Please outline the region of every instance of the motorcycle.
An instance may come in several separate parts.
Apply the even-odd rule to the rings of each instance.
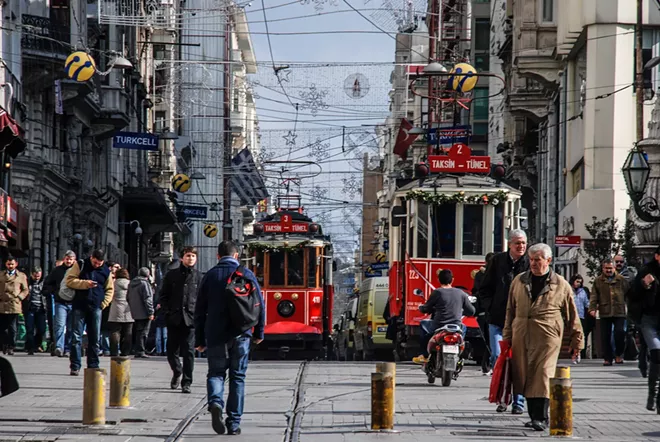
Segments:
[[[435,383],[436,378],[441,378],[443,386],[450,386],[452,379],[456,380],[463,367],[463,360],[462,355],[465,348],[465,342],[462,335],[462,330],[460,326],[453,324],[448,324],[434,331],[434,335],[430,340],[427,348],[429,355],[428,362],[424,364],[423,369],[427,376],[428,383]]]

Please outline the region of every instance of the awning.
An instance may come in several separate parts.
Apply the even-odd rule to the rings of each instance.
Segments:
[[[6,110],[0,107],[0,148],[7,152],[12,158],[16,158],[20,153],[24,151],[26,147],[26,143],[24,139],[25,132],[8,113]]]
[[[149,186],[143,187],[128,187],[124,188],[122,202],[124,206],[126,219],[131,220],[138,220],[145,229],[164,232],[176,232],[181,231],[174,213],[170,208],[163,194],[162,189]]]

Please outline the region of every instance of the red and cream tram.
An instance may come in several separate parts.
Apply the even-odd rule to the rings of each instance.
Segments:
[[[396,354],[403,359],[408,359],[419,354],[419,322],[425,317],[417,308],[428,299],[433,287],[438,287],[437,273],[443,269],[450,269],[454,275],[454,287],[464,288],[469,294],[472,290],[475,274],[485,261],[485,255],[489,252],[500,252],[506,250],[506,236],[508,231],[521,227],[521,192],[483,175],[442,175],[426,179],[421,186],[417,180],[396,190],[391,211],[390,245],[389,252],[391,266],[389,274],[390,282],[389,308],[400,324],[395,342]],[[468,327],[474,328],[477,320],[466,318]]]
[[[246,238],[245,245],[249,265],[256,275],[264,297],[266,311],[265,340],[257,349],[257,354],[273,353],[282,358],[289,354],[293,357],[310,358],[324,357],[329,343],[332,324],[333,291],[332,280],[332,245],[329,237],[323,234],[322,227],[295,209],[281,209],[254,225],[254,234]]]

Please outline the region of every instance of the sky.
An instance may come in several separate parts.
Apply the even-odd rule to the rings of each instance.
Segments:
[[[296,173],[300,179],[300,193],[309,216],[324,226],[324,231],[331,234],[336,249],[344,253],[356,248],[361,220],[362,155],[366,152],[372,157],[378,154],[378,141],[372,125],[383,123],[388,114],[390,75],[393,69],[395,40],[361,16],[342,0],[322,4],[294,2],[283,0],[258,0],[245,7],[258,66],[258,73],[251,76],[250,82],[257,97],[257,108],[262,136],[262,160],[267,161],[264,172],[272,195],[282,191],[282,178]],[[385,0],[348,0],[350,4],[385,31],[396,32],[397,26],[392,11],[402,12],[406,2]],[[272,68],[273,60],[276,66],[289,65],[276,77]],[[283,163],[288,160],[313,161],[314,165]],[[270,38],[270,49],[264,21],[264,4]],[[353,33],[336,31],[358,31]]]

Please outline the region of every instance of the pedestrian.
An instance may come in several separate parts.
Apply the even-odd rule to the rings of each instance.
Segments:
[[[628,283],[630,285],[633,283],[637,274],[637,271],[635,267],[628,266],[625,259],[622,255],[616,255],[614,259],[615,268],[616,272],[622,276]]]
[[[566,325],[570,339],[570,348],[572,356],[576,359],[584,345],[584,337],[570,284],[561,276],[551,270],[552,250],[547,244],[535,244],[529,248],[530,270],[516,277],[511,285],[511,291],[507,306],[506,321],[503,333],[504,347],[512,350],[512,374],[514,394],[523,394],[527,401],[528,410],[531,421],[524,425],[538,431],[544,431],[548,424],[549,392],[549,379],[554,376]]]
[[[130,278],[128,270],[124,269],[120,269],[115,273],[116,277],[114,284],[114,296],[109,308],[108,325],[110,332],[110,356],[119,356],[121,351],[121,356],[128,356],[131,354],[132,342],[132,332],[134,320],[131,314],[131,310],[127,298],[130,282]]]
[[[613,261],[609,258],[602,261],[601,266],[601,273],[594,281],[591,292],[589,314],[595,318],[598,311],[600,319],[601,339],[601,345],[603,349],[604,366],[612,366],[613,359],[618,364],[623,364],[623,356],[625,348],[625,332],[626,304],[625,299],[628,289],[628,284],[624,277],[616,273]],[[612,331],[614,327],[614,336],[615,350],[612,349]]]
[[[99,348],[100,346],[99,356],[110,356],[110,338],[111,330],[108,324],[109,318],[109,313],[111,309],[107,308],[102,311],[101,328]],[[121,264],[111,261],[107,261],[106,263],[114,280],[116,280],[116,272],[121,268]]]
[[[188,246],[183,248],[181,261],[179,267],[171,270],[167,273],[161,285],[160,306],[163,310],[168,331],[167,353],[168,361],[173,372],[170,387],[175,390],[181,385],[182,393],[190,393],[193,379],[194,359],[194,312],[198,288],[202,276],[194,267],[197,260],[197,251],[195,247]],[[183,359],[182,366],[179,354]]]
[[[93,251],[90,257],[82,261],[82,266],[74,261],[73,266],[66,272],[65,283],[68,288],[75,290],[75,294],[72,305],[72,338],[70,358],[70,375],[78,377],[81,366],[81,356],[83,332],[86,326],[88,344],[87,353],[87,368],[99,368],[99,340],[102,314],[102,310],[108,308],[114,294],[114,281],[109,269],[105,263],[105,251],[98,249]]]
[[[28,285],[29,287],[29,294],[23,303],[23,312],[26,330],[26,350],[29,355],[33,355],[36,350],[39,353],[43,352],[42,344],[46,329],[46,300],[43,291],[43,273],[41,267],[34,267],[31,273]]]
[[[587,358],[591,359],[591,354],[587,354],[587,348],[592,349],[588,344],[588,338],[595,327],[595,319],[588,313],[589,309],[589,296],[588,292],[583,285],[584,278],[579,274],[575,274],[570,278],[569,283],[573,289],[574,301],[576,305],[584,336],[585,347],[581,352],[581,358]]]
[[[133,329],[133,334],[135,337],[135,358],[148,358],[145,348],[147,338],[149,333],[150,323],[154,318],[153,296],[152,287],[149,280],[150,271],[147,267],[143,267],[138,270],[138,276],[131,281],[128,290],[127,298],[128,302],[134,322]]]
[[[641,324],[641,329],[650,353],[648,371],[648,394],[646,408],[651,411],[660,409],[660,398],[658,394],[658,383],[660,379],[660,288],[659,284],[660,278],[660,245],[655,249],[654,258],[642,268],[636,277],[631,292],[629,309],[636,323]]]
[[[490,264],[487,268],[479,289],[479,297],[480,305],[484,312],[488,325],[491,354],[490,364],[493,368],[500,353],[500,342],[502,338],[511,283],[518,274],[528,271],[529,267],[529,260],[526,254],[527,244],[527,234],[521,230],[514,230],[509,233],[508,251],[495,254],[491,259]],[[513,397],[512,414],[524,414],[524,398],[521,393]],[[507,404],[498,404],[497,412],[506,412]]]
[[[485,255],[485,264],[478,270],[474,276],[474,281],[472,293],[477,299],[476,308],[477,320],[488,356],[484,353],[482,357],[482,369],[484,376],[491,373],[492,367],[490,359],[490,354],[492,354],[492,350],[490,347],[488,324],[486,320],[486,314],[479,295],[479,290],[482,284],[487,269],[490,264],[495,253],[490,252]]]
[[[48,351],[50,352],[51,356],[55,356],[55,334],[54,319],[55,315],[54,292],[46,290],[46,281],[44,281],[43,292],[44,296],[46,300],[46,308],[48,331]],[[62,264],[64,262],[61,260],[57,260],[53,269]],[[48,274],[52,273],[52,269]]]
[[[168,338],[166,325],[165,320],[164,312],[162,308],[160,308],[160,304],[156,305],[155,321],[154,319],[155,332],[155,336],[156,354],[159,356],[164,356]]]
[[[251,327],[244,331],[237,329],[230,313],[230,295],[226,290],[228,281],[239,267],[239,248],[233,241],[222,241],[218,247],[218,264],[208,272],[201,283],[195,313],[195,346],[198,351],[207,353],[208,371],[207,378],[208,408],[212,417],[212,427],[216,433],[235,435],[241,434],[240,424],[244,406],[245,382],[251,339],[257,344],[261,343],[264,337],[265,310],[263,298],[255,276],[250,270],[243,268],[243,280],[252,285],[249,291],[257,295],[259,312],[255,315],[258,319],[253,332]],[[224,388],[227,371],[229,371],[229,389],[226,405],[226,422],[221,418],[225,407]]]
[[[5,259],[5,270],[0,273],[0,345],[2,345],[3,353],[9,355],[13,355],[16,343],[16,337],[18,321],[18,317],[22,312],[22,302],[28,296],[29,292],[28,280],[25,274],[17,270],[17,259],[10,255]]]
[[[72,301],[68,301],[59,296],[62,281],[66,273],[73,265],[76,259],[76,253],[69,249],[64,256],[61,264],[55,267],[49,274],[44,282],[44,292],[52,294],[54,302],[54,312],[53,337],[55,345],[54,351],[51,355],[59,357],[68,357],[71,343],[72,327],[71,319]]]

